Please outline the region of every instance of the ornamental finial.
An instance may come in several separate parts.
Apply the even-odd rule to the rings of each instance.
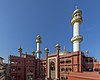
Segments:
[[[86,52],[86,56],[88,56],[89,51],[87,49]]]
[[[78,9],[78,6],[75,6],[76,9]]]

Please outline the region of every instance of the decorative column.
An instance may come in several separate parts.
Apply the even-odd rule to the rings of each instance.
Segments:
[[[22,47],[18,48],[19,55],[21,58],[22,52],[22,48],[20,48]]]
[[[73,52],[80,51],[80,43],[83,39],[84,38],[80,35],[80,31],[79,27],[80,29],[80,25],[82,22],[82,11],[78,9],[78,7],[75,8],[77,9],[73,12],[72,17],[71,23],[73,27],[73,36],[71,40],[71,41],[73,44]]]
[[[41,36],[39,34],[36,38],[37,49],[36,53],[38,55],[36,55],[38,60],[39,58],[40,60],[41,55],[40,57],[41,54],[40,47],[40,45],[42,41],[41,40]]]
[[[48,57],[49,49],[47,48],[45,48],[46,58],[46,79],[48,80],[48,74],[49,76],[48,71],[48,66],[49,68],[48,63]]]
[[[60,61],[59,55],[60,45],[58,44],[56,44],[57,57],[57,80],[60,80],[60,64],[59,61],[60,63],[59,59]]]

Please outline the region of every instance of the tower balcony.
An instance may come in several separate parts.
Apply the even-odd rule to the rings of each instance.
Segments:
[[[36,43],[41,43],[42,41],[40,39],[36,39]]]
[[[79,41],[80,43],[83,39],[83,36],[79,35],[78,36],[72,37],[71,42],[73,43],[75,41]]]
[[[41,51],[37,50],[36,53],[43,53]]]
[[[83,23],[82,22],[82,16],[78,14],[74,14],[76,15],[72,18],[71,23],[73,26],[75,22]]]

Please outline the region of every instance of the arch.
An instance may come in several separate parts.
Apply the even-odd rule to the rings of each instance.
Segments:
[[[50,76],[51,80],[54,80],[55,78],[55,62],[51,61],[50,64],[50,69],[49,67],[50,71]]]

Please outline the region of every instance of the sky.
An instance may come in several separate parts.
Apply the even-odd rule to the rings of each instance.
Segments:
[[[78,6],[79,9],[82,10],[83,21],[81,25],[80,26],[80,34],[83,35],[83,40],[81,43],[80,48],[81,46],[81,51],[85,52],[87,49],[89,52],[89,56],[94,57],[99,60],[100,60],[100,16],[100,8],[99,10],[100,4],[100,0],[90,0],[92,1],[86,0],[0,0],[0,57],[2,57],[4,58],[4,62],[8,63],[8,56],[11,55],[18,55],[18,48],[21,46],[23,50],[23,53],[27,53],[31,54],[32,50],[36,51],[36,44],[35,39],[36,41],[36,37],[39,33],[42,38],[41,50],[42,52],[41,57],[44,58],[45,58],[45,54],[44,49],[46,46],[49,50],[49,54],[57,52],[56,51],[55,46],[58,42],[61,46],[61,50],[63,50],[65,45],[68,51],[72,52],[72,44],[70,41],[71,37],[72,39],[72,34],[73,28],[71,24],[72,14],[75,9],[75,6]]]

